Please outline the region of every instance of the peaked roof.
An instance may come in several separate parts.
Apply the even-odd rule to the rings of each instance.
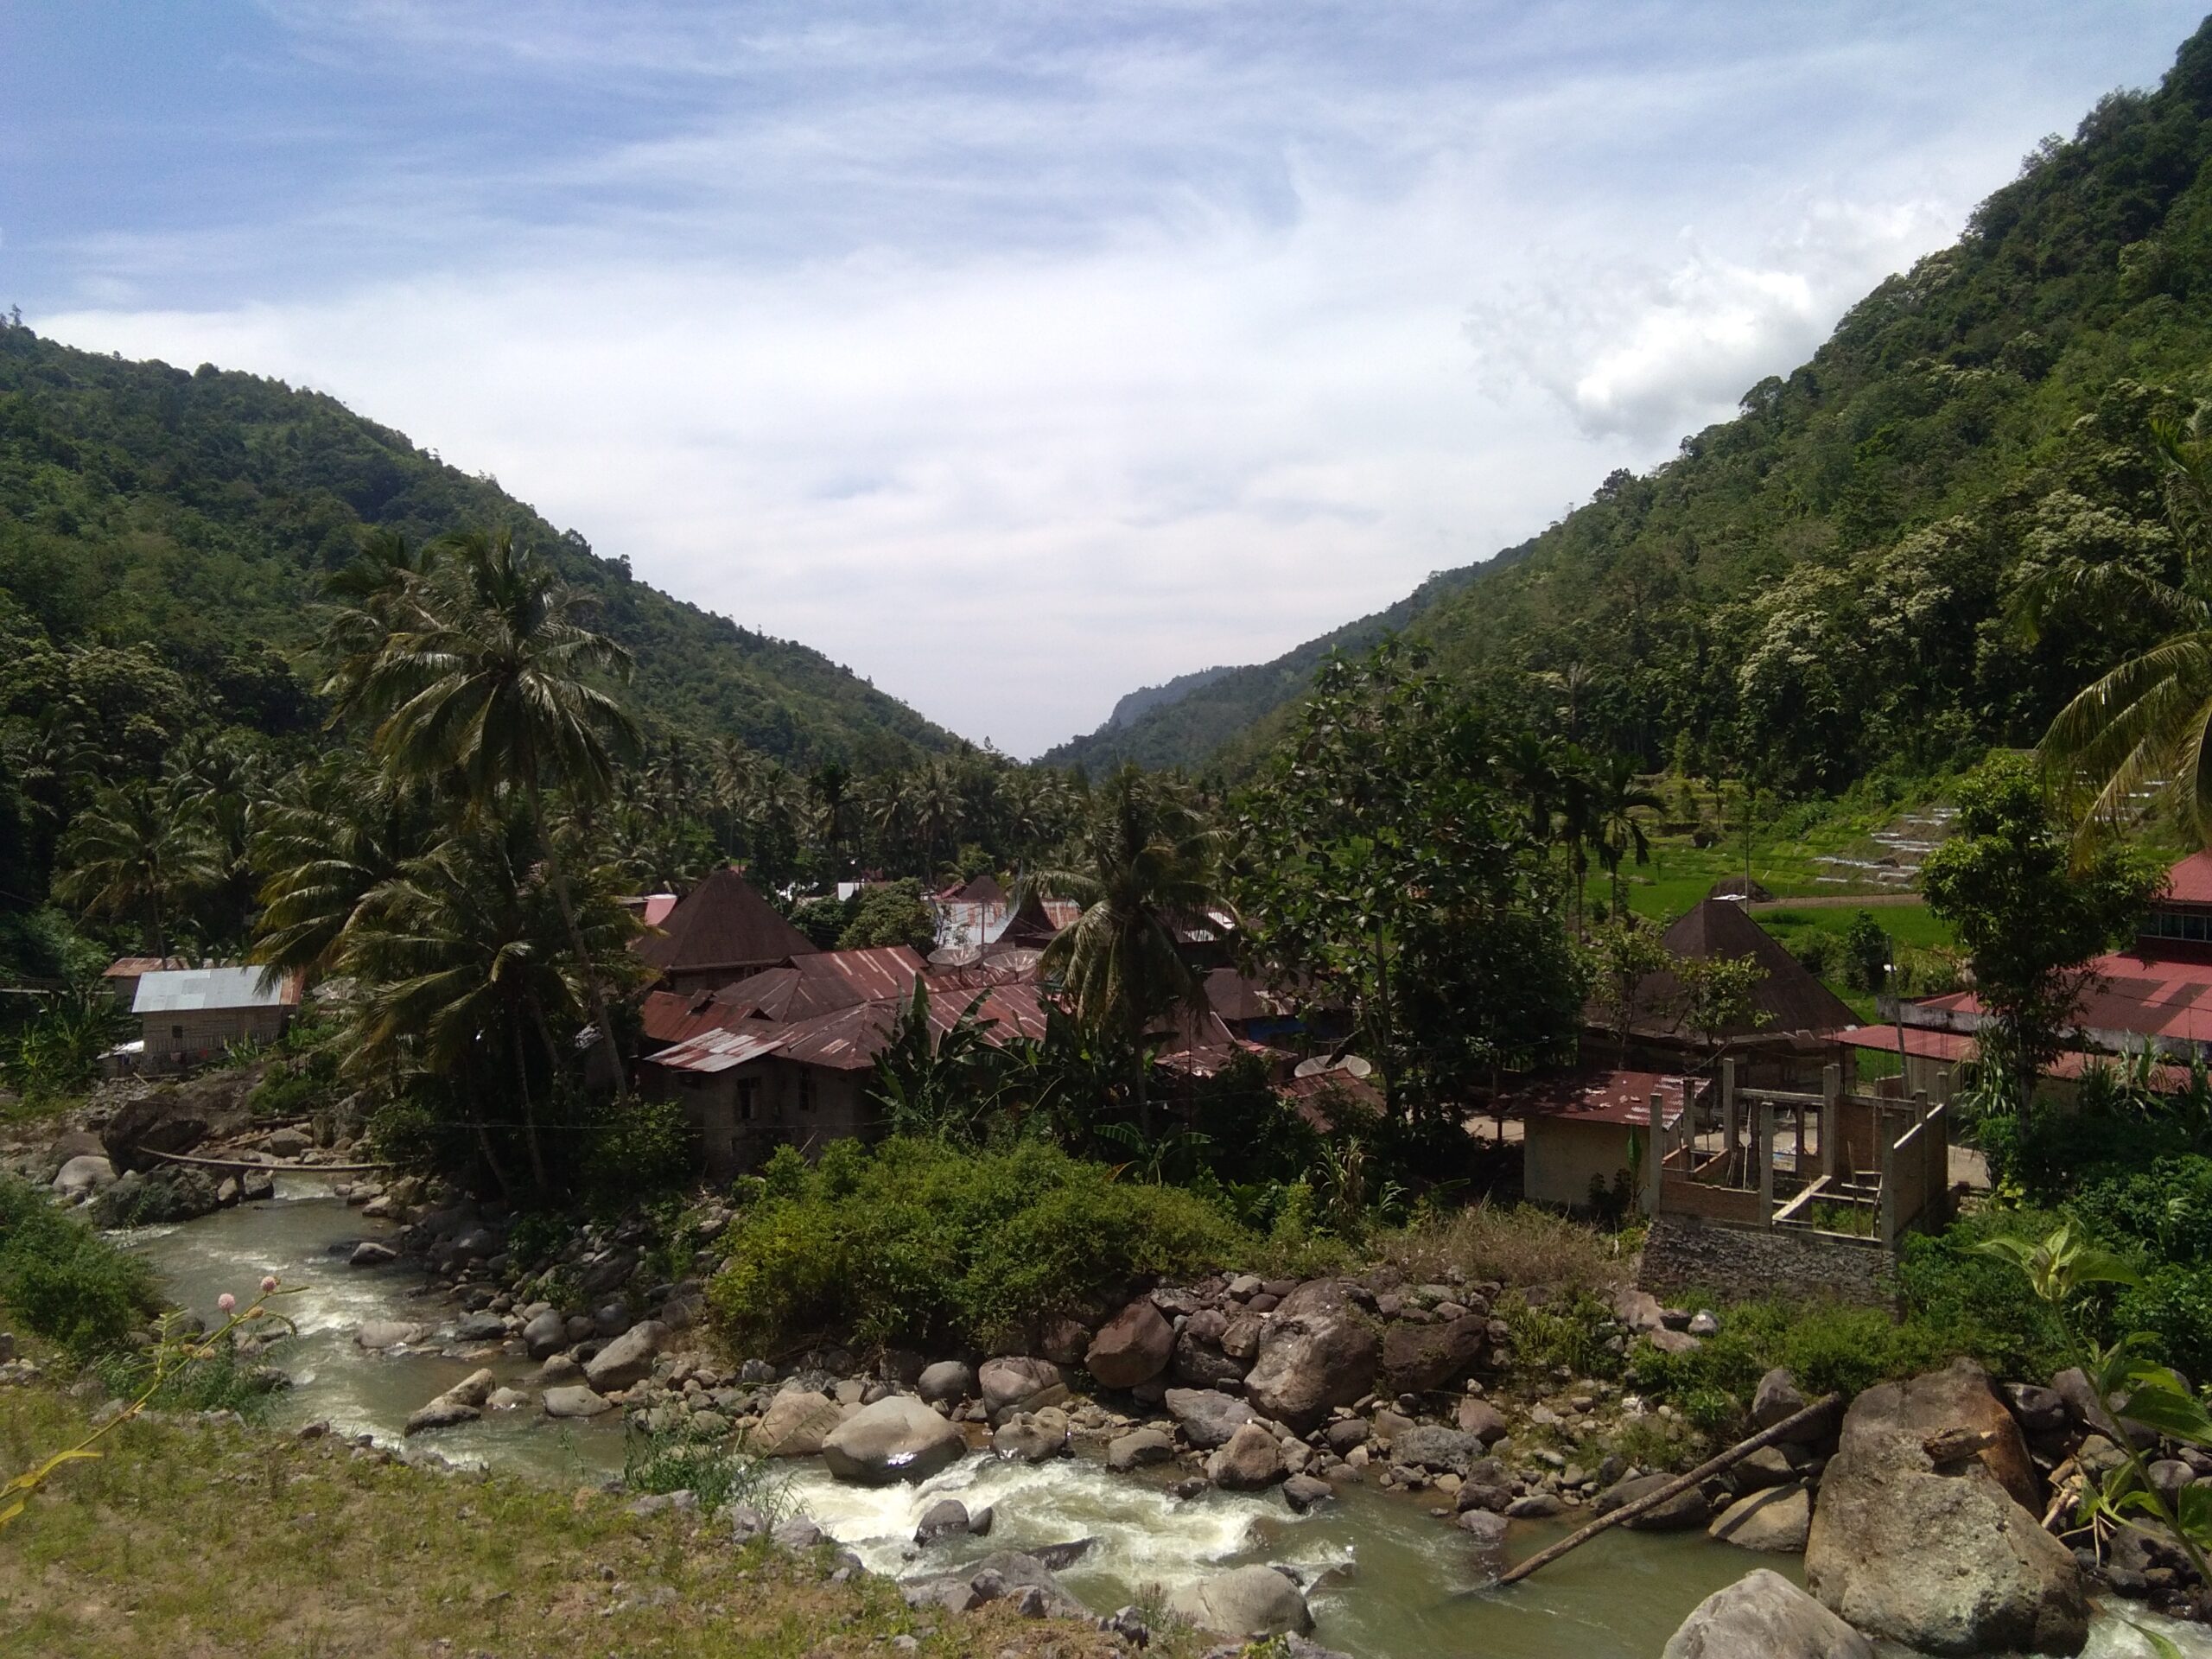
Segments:
[[[2212,852],[2198,851],[2174,863],[2168,872],[2168,889],[2163,896],[2168,903],[2212,904]]]
[[[1007,898],[1002,887],[990,874],[985,873],[976,877],[947,896],[950,901],[986,905],[1003,905]]]
[[[721,868],[677,902],[661,924],[659,932],[647,935],[634,946],[641,958],[666,975],[690,975],[726,970],[733,977],[817,950],[815,945],[767,904],[734,868]]]
[[[131,1011],[139,1015],[298,1006],[301,985],[296,975],[277,975],[259,966],[148,971],[139,976]]]
[[[753,975],[715,993],[714,1000],[724,1016],[718,1023],[728,1025],[741,1019],[762,1019],[782,1022],[801,1020],[873,1000],[907,997],[914,981],[926,971],[922,957],[909,947],[899,945],[817,952]]]
[[[987,944],[1018,945],[1042,947],[1076,918],[1081,908],[1071,901],[1046,899],[1033,888],[1024,893],[1021,902],[993,929],[986,930],[983,942]]]
[[[1709,899],[1700,901],[1666,930],[1660,942],[1671,956],[1683,959],[1754,957],[1767,973],[1752,992],[1753,1007],[1771,1017],[1763,1025],[1745,1024],[1724,1029],[1722,1036],[1836,1030],[1859,1024],[1858,1015],[1735,903]],[[1637,990],[1637,1028],[1674,1027],[1683,1001],[1683,986],[1673,970],[1662,969],[1645,976]]]

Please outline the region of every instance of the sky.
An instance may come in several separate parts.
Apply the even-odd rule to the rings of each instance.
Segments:
[[[0,306],[73,346],[257,372],[322,391],[518,496],[676,595],[819,649],[959,734],[1025,757],[1101,721],[1122,692],[1205,665],[1262,660],[1543,529],[1618,467],[1649,468],[1769,372],[1787,372],[1880,277],[1954,238],[1974,204],[2113,87],[2154,84],[2202,12],[2160,0],[1783,3],[1232,0],[743,4],[434,0],[12,0],[0,10]]]

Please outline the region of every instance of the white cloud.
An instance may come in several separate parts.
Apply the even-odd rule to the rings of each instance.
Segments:
[[[1088,13],[1075,41],[983,6],[918,25],[894,7],[843,29],[771,13],[741,28],[707,10],[594,37],[598,9],[533,7],[524,25],[478,25],[447,7],[278,13],[303,29],[319,60],[486,80],[494,105],[599,79],[622,93],[624,120],[490,156],[419,148],[325,179],[291,212],[193,228],[99,225],[77,241],[73,287],[32,320],[82,346],[251,369],[317,385],[502,485],[677,594],[822,649],[959,732],[1027,754],[1097,721],[1122,691],[1210,663],[1261,659],[1529,535],[1618,464],[1649,464],[1766,373],[1791,367],[1872,282],[1936,243],[2048,120],[2005,86],[1957,85],[1955,58],[1987,44],[1961,23],[1942,55],[1909,38],[1877,48],[1837,24],[1739,50],[1727,11],[1434,13],[1433,44],[1378,13],[1343,13],[1337,37],[1278,9],[1196,8],[1185,29],[1127,9]],[[213,262],[219,302],[162,301],[205,283]]]

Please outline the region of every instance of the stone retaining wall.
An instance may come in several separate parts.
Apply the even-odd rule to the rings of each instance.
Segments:
[[[1885,1305],[1891,1300],[1887,1282],[1890,1256],[1880,1248],[1791,1232],[1711,1224],[1696,1217],[1663,1214],[1652,1221],[1643,1250],[1639,1284],[1658,1297],[1694,1286],[1746,1296],[1770,1293],[1832,1297],[1859,1303]]]

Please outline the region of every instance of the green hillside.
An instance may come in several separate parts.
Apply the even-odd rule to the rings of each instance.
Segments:
[[[1686,439],[1677,457],[1643,477],[1617,472],[1584,506],[1527,544],[1412,601],[1404,627],[1456,676],[1535,687],[1560,723],[1591,742],[1703,770],[1732,768],[1793,790],[1835,790],[1876,770],[1937,770],[1991,743],[2031,743],[2064,698],[2145,636],[2142,620],[2082,607],[2056,615],[2033,645],[2005,614],[2024,579],[2069,556],[2168,567],[2175,554],[2145,430],[2153,413],[2191,414],[2212,386],[2212,25],[2189,40],[2159,89],[2102,99],[2070,141],[2048,140],[1976,212],[1961,241],[1885,283],[1851,311],[1808,364],[1751,389],[1737,417]],[[1366,623],[1238,673],[1109,734],[1112,751],[1159,765],[1245,766],[1263,750],[1328,645],[1364,643]]]
[[[132,362],[72,349],[0,318],[0,609],[19,609],[52,644],[148,645],[204,695],[224,699],[241,722],[279,728],[297,718],[318,579],[353,555],[364,526],[391,527],[422,539],[464,525],[505,525],[548,550],[565,578],[597,596],[602,626],[637,656],[636,699],[646,714],[703,735],[731,734],[788,761],[837,758],[868,771],[953,744],[950,735],[811,649],[748,630],[632,579],[626,559],[598,556],[575,531],[559,531],[488,480],[468,476],[328,397],[247,374]]]

